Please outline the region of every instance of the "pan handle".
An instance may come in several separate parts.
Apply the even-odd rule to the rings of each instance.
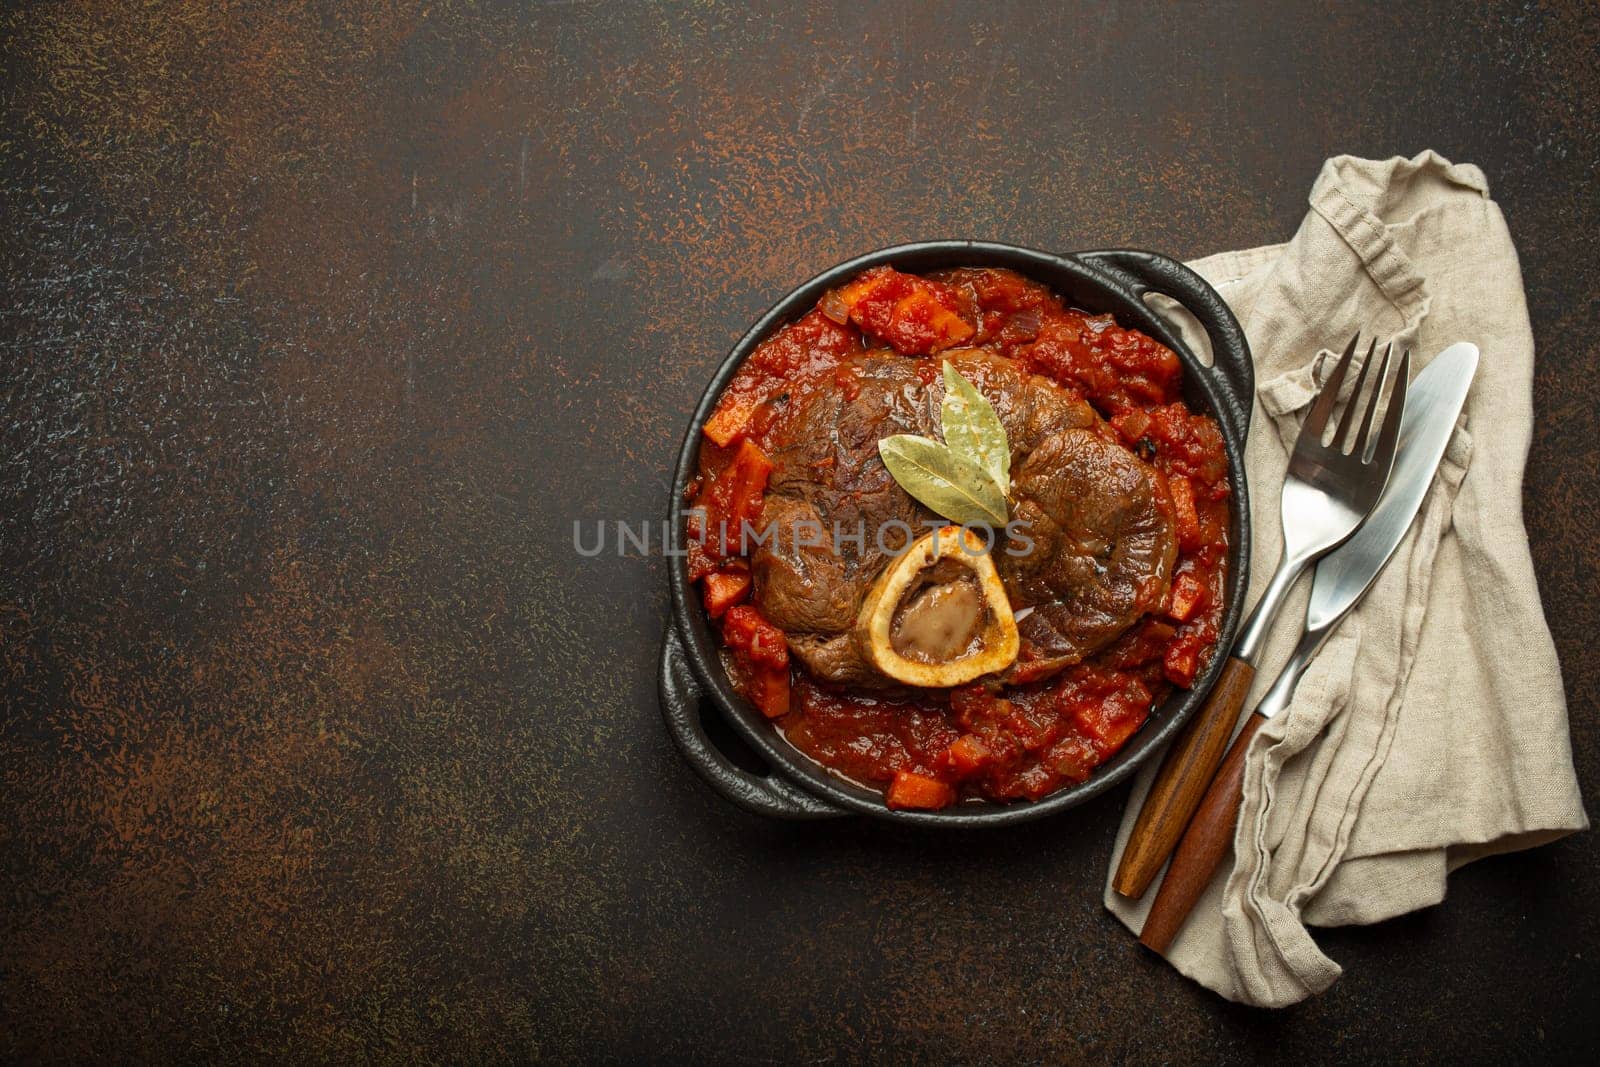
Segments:
[[[842,816],[848,813],[807,794],[778,775],[760,776],[738,766],[708,737],[701,720],[701,710],[708,693],[693,672],[677,625],[669,623],[662,647],[659,682],[662,713],[669,733],[684,758],[714,790],[736,805],[756,814],[787,820],[809,820]]]
[[[1213,365],[1230,418],[1243,437],[1249,429],[1254,391],[1254,369],[1248,343],[1232,311],[1211,286],[1188,266],[1159,254],[1140,250],[1104,250],[1074,253],[1074,257],[1115,277],[1141,299],[1148,293],[1157,293],[1174,299],[1199,321],[1211,341]]]

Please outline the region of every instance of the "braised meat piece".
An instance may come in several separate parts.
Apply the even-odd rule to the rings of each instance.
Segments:
[[[1127,450],[1086,429],[1070,429],[1046,437],[1014,473],[1012,491],[1012,520],[1026,524],[1026,537],[1033,542],[1030,552],[1001,552],[997,562],[1013,606],[1035,609],[1019,621],[1019,631],[1037,659],[1030,669],[1035,676],[1076,663],[1112,642],[1147,612],[1159,610],[1165,601],[1178,548],[1170,498],[1158,473]]]
[[[773,466],[761,521],[765,540],[752,553],[755,601],[761,613],[789,635],[791,651],[812,674],[831,681],[867,684],[883,681],[859,659],[849,635],[865,592],[891,557],[914,537],[927,513],[896,483],[878,456],[877,441],[896,433],[926,433],[937,424],[941,394],[917,376],[917,363],[901,356],[864,354],[849,361],[852,390],[834,389],[816,394],[787,423],[781,440],[771,442]]]
[[[773,467],[761,519],[766,538],[752,553],[755,602],[761,613],[787,634],[792,654],[815,676],[832,682],[868,686],[889,684],[862,660],[851,634],[864,594],[894,553],[936,519],[896,483],[879,458],[877,441],[896,432],[936,436],[943,390],[941,379],[927,380],[925,363],[896,355],[868,352],[845,363],[851,388],[817,392],[788,423],[780,440],[771,441]],[[1033,552],[1024,557],[997,556],[1014,608],[1035,607],[1022,626],[1023,637],[1035,645],[1035,658],[1063,667],[1107,644],[1165,596],[1175,550],[1169,507],[1154,471],[1108,438],[1096,413],[1076,395],[985,351],[965,349],[945,353],[953,366],[989,399],[1006,430],[1013,451],[1014,519],[1032,524]]]

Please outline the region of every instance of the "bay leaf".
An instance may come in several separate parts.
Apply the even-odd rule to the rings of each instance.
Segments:
[[[991,403],[947,361],[943,365],[945,392],[941,413],[944,441],[956,455],[969,460],[985,472],[998,487],[1002,496],[1009,492],[1010,451],[1006,433]]]
[[[996,482],[974,462],[958,454],[945,444],[917,435],[900,434],[881,439],[878,443],[879,453],[890,472],[901,486],[916,499],[941,516],[958,524],[1003,527],[1007,520],[1006,498]]]

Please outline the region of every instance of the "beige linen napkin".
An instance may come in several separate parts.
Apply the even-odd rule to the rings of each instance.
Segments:
[[[1481,171],[1426,152],[1411,160],[1336,158],[1326,163],[1310,194],[1311,210],[1289,243],[1209,257],[1191,265],[1229,301],[1245,330],[1256,358],[1257,397],[1247,454],[1255,554],[1249,603],[1260,594],[1280,552],[1279,492],[1300,419],[1331,356],[1357,328],[1414,350],[1416,370],[1453,341],[1473,341],[1481,350],[1480,368],[1438,476],[1406,541],[1359,608],[1343,622],[1299,685],[1290,710],[1266,724],[1250,746],[1234,858],[1218,874],[1167,954],[1178,970],[1230,999],[1263,1006],[1286,1006],[1328,988],[1341,968],[1319,950],[1306,927],[1374,922],[1442,901],[1448,872],[1477,857],[1539,844],[1588,826],[1574,774],[1560,671],[1542,612],[1521,516],[1521,482],[1530,438],[1533,347],[1516,252]],[[1248,708],[1262,695],[1294,646],[1309,589],[1305,581],[1287,605],[1261,659]],[[1156,891],[1135,902],[1116,895],[1107,881],[1105,905],[1136,932]],[[1157,766],[1152,762],[1137,781],[1116,843],[1112,871]]]

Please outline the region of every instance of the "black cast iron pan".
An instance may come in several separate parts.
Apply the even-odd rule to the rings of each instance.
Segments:
[[[832,267],[791,291],[760,318],[725,358],[699,402],[682,443],[675,468],[669,508],[670,528],[682,536],[686,485],[696,472],[702,427],[738,366],[766,336],[810,310],[825,292],[870,267],[888,263],[914,273],[966,266],[1011,268],[1050,287],[1070,305],[1093,313],[1111,313],[1122,326],[1137,329],[1170,347],[1183,361],[1186,403],[1215,417],[1223,436],[1233,490],[1227,600],[1218,648],[1231,646],[1249,574],[1249,509],[1243,457],[1253,394],[1253,365],[1244,335],[1222,298],[1200,277],[1180,263],[1152,252],[1121,250],[1055,254],[1002,244],[948,240],[901,245],[873,252]],[[782,819],[817,819],[857,813],[902,823],[965,828],[1018,823],[1063,811],[1113,787],[1162,746],[1202,704],[1227,657],[1217,654],[1191,690],[1175,690],[1134,737],[1086,781],[1031,803],[965,802],[940,811],[893,811],[886,807],[881,793],[854,784],[828,771],[788,744],[756,709],[731,689],[718,657],[716,636],[689,581],[685,559],[676,555],[668,559],[672,609],[660,661],[660,703],[669,732],[686,759],[717,792],[747,810]],[[1143,299],[1154,292],[1178,301],[1205,328],[1214,359],[1206,364]]]

